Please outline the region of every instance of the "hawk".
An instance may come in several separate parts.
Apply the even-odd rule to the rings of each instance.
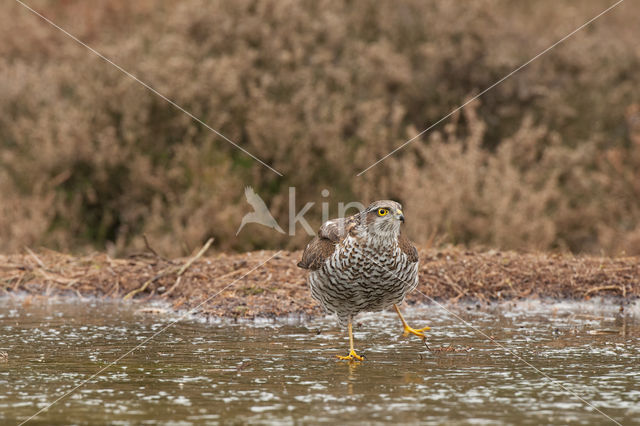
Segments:
[[[350,217],[330,220],[323,224],[314,238],[306,247],[298,266],[309,270],[308,282],[313,298],[320,302],[326,312],[337,315],[340,325],[347,325],[351,352],[346,356],[337,356],[340,360],[364,360],[354,349],[352,326],[353,319],[359,312],[380,311],[393,306],[403,324],[405,337],[410,333],[425,339],[424,332],[431,328],[413,329],[407,324],[397,305],[402,302],[406,294],[414,289],[418,282],[418,254],[416,248],[401,232],[401,225],[404,221],[402,206],[395,201],[384,200],[374,202],[361,212]]]

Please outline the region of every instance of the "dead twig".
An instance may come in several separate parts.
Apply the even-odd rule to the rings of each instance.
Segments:
[[[227,278],[239,272],[241,272],[245,269],[243,268],[241,268],[222,275],[218,277],[213,277],[214,280],[222,280]]]
[[[183,266],[182,267],[178,272],[178,276],[180,276],[198,259],[207,251],[214,240],[213,238],[210,238],[196,255],[192,258]]]
[[[195,256],[191,257],[181,268],[173,267],[167,268],[152,278],[148,280],[140,287],[128,293],[123,299],[126,300],[131,298],[137,294],[144,291],[152,283],[160,279],[177,273],[176,281],[170,290],[173,291],[180,281],[181,276],[190,268],[192,264],[204,254],[208,249],[215,239],[210,238]]]
[[[30,248],[25,246],[26,251],[29,253],[29,254],[36,262],[40,267],[41,268],[45,270],[47,269],[45,265],[40,259]]]
[[[430,348],[427,346],[431,352],[435,353],[438,352],[443,352],[447,353],[454,352],[452,353],[468,352],[472,350],[472,346],[460,347],[454,347],[450,344],[446,345],[448,346],[445,346]]]
[[[180,276],[178,276],[175,282],[162,296],[164,298],[168,297],[178,286],[180,282],[182,277]]]
[[[164,261],[167,261],[167,259],[159,255],[156,251],[150,244],[147,238],[146,234],[143,234],[143,238],[146,248],[154,255],[158,258]]]
[[[455,291],[456,291],[457,295],[454,299],[454,301],[456,301],[461,298],[465,296],[466,296],[466,291],[463,291],[451,278],[448,274],[443,274],[446,283]]]
[[[142,286],[138,288],[133,290],[123,297],[123,301],[131,298],[137,294],[144,291],[150,284],[162,278],[175,273],[175,268],[168,268],[163,271],[152,278],[144,282]]]
[[[620,293],[625,293],[625,289],[622,288],[618,285],[610,285],[606,286],[601,286],[592,288],[586,291],[585,291],[584,295],[587,296],[593,293],[604,290],[616,290],[622,292]]]

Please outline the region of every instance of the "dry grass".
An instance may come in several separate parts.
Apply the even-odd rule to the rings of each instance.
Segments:
[[[283,179],[260,166],[12,1],[0,5],[0,207],[0,252],[19,252],[27,245],[84,253],[96,248],[119,256],[143,249],[145,233],[164,256],[183,256],[215,236],[217,249],[301,248],[308,238],[301,231],[293,239],[256,226],[234,237],[241,218],[249,209],[243,199],[243,186],[252,185],[265,199],[283,228],[287,228],[289,185],[297,188],[298,206],[320,199],[321,189],[331,190],[330,203],[394,198],[406,204],[408,235],[423,244],[436,234],[453,243],[507,249],[531,249],[616,254],[640,254],[640,49],[639,4],[629,1],[481,98],[477,103],[361,177],[353,175],[610,5],[611,1],[513,3],[505,0],[483,0],[471,2],[413,1],[294,2],[290,1],[105,1],[101,2],[32,0],[37,9],[285,174]],[[314,227],[319,224],[321,212],[317,207],[308,214]]]
[[[76,257],[49,251],[24,255],[0,256],[0,289],[13,294],[26,292],[36,297],[69,294],[85,297],[132,298],[137,301],[166,300],[176,309],[190,309],[202,304],[195,312],[212,317],[272,317],[290,314],[316,315],[322,311],[312,299],[306,284],[306,271],[295,266],[300,257],[301,252],[282,252],[261,267],[256,268],[276,253],[268,251],[167,260],[152,254],[142,254],[126,259],[114,259],[105,254]],[[429,303],[432,298],[442,301],[468,301],[493,302],[528,297],[572,299],[587,299],[594,296],[615,296],[631,299],[640,297],[640,261],[637,257],[617,258],[539,254],[519,254],[512,252],[471,252],[455,248],[441,250],[420,250],[421,264],[419,272],[420,284],[407,298],[408,304]]]

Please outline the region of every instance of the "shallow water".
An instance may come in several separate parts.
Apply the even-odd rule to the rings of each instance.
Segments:
[[[495,424],[614,424],[593,407],[625,425],[640,420],[640,306],[630,305],[621,316],[618,305],[601,302],[548,304],[530,301],[479,309],[473,305],[449,308],[458,318],[435,305],[407,309],[407,319],[414,326],[430,325],[429,350],[416,338],[401,338],[398,318],[392,313],[359,316],[355,334],[357,350],[367,358],[362,365],[335,360],[334,355],[347,353],[348,341],[333,319],[265,321],[246,323],[208,323],[193,318],[180,321],[30,421],[35,424],[149,424],[266,423],[365,422]],[[0,421],[10,424],[25,420],[176,319],[177,315],[137,313],[138,305],[113,302],[66,300],[24,303],[26,299],[0,299],[0,350],[9,354],[6,361],[0,360]],[[462,319],[492,337],[493,341],[472,330]],[[450,345],[455,351],[437,351]],[[562,383],[552,383],[544,374]]]

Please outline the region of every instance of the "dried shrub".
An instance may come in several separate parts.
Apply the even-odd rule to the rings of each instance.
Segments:
[[[98,247],[119,254],[143,249],[142,233],[166,256],[186,254],[214,235],[218,249],[298,248],[309,238],[301,231],[292,238],[255,225],[234,237],[242,216],[250,210],[243,197],[244,185],[254,186],[285,230],[289,213],[288,186],[296,186],[296,204],[397,198],[407,206],[409,234],[423,244],[435,233],[447,236],[450,242],[506,248],[640,253],[638,112],[640,51],[636,4],[627,2],[483,96],[481,100],[358,178],[354,175],[608,6],[607,1],[581,1],[580,7],[545,0],[532,4],[493,0],[470,2],[412,1],[402,2],[361,0],[352,2],[235,1],[131,2],[116,0],[98,2],[34,0],[35,8],[284,174],[282,179],[15,3],[0,5],[0,250],[10,252],[31,244],[78,252]],[[308,216],[314,227],[320,223],[321,210],[315,207]],[[324,188],[332,192],[326,200],[319,196]]]

